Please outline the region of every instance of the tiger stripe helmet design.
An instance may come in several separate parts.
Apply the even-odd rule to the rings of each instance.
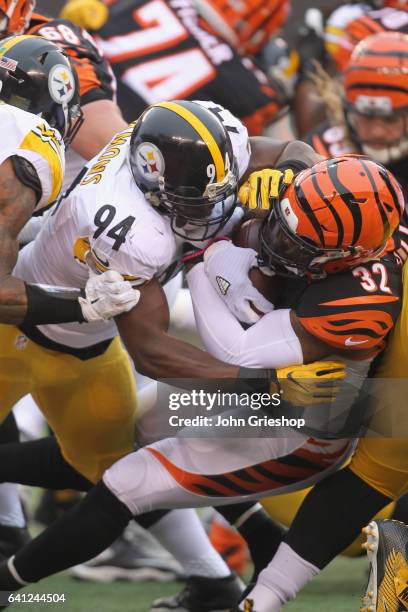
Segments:
[[[0,37],[12,34],[23,34],[27,28],[36,3],[35,0],[0,0]]]
[[[383,32],[371,36],[360,42],[354,50],[344,76],[344,84],[346,108],[365,115],[378,116],[388,116],[398,113],[405,113],[408,109],[408,35],[396,32]]]
[[[234,0],[195,0],[196,5],[199,12],[216,32],[220,36],[241,53],[245,55],[256,54],[266,43],[285,23],[290,11],[290,0],[242,0],[238,2]]]
[[[408,35],[396,32],[383,32],[368,37],[357,45],[351,56],[350,61],[344,73],[344,114],[350,138],[360,146],[363,153],[384,164],[388,164],[401,158],[408,154]],[[362,120],[359,116],[376,117],[393,120],[403,117],[404,123],[398,137],[391,141],[377,142],[374,136],[370,138],[359,136],[358,130],[359,124]]]
[[[189,240],[204,240],[215,235],[231,216],[235,207],[239,176],[237,163],[228,133],[215,113],[196,102],[180,100],[154,104],[144,111],[134,127],[130,144],[130,164],[136,184],[151,204],[170,217],[174,233],[185,238],[187,231]]]
[[[261,260],[279,275],[306,276],[317,279],[346,269],[379,256],[388,248],[388,242],[399,224],[404,208],[404,198],[401,188],[391,173],[381,165],[362,156],[346,155],[341,157],[323,161],[300,173],[292,184],[274,201],[271,211],[261,227]]]

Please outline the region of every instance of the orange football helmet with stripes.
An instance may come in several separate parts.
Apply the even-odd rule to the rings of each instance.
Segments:
[[[196,7],[201,15],[210,25],[214,31],[242,54],[256,54],[263,46],[284,24],[289,14],[290,8],[290,0],[195,0]]]
[[[362,156],[347,155],[319,162],[311,168],[301,172],[290,186],[274,201],[269,214],[260,230],[261,246],[260,255],[262,262],[277,274],[287,276],[307,276],[313,279],[323,278],[328,274],[339,272],[378,257],[386,250],[388,242],[398,225],[404,209],[404,197],[399,184],[390,172],[381,165]]]
[[[382,32],[366,38],[357,45],[352,54],[344,73],[344,110],[346,122],[352,139],[359,145],[365,154],[383,163],[388,164],[408,154],[408,35],[396,32]],[[394,121],[399,115],[405,120],[400,129],[396,140],[381,142],[376,142],[374,137],[364,139],[359,132],[359,115],[370,118],[378,117]]]
[[[23,34],[27,28],[33,11],[35,7],[36,1],[34,0],[0,0],[0,37],[12,34]]]

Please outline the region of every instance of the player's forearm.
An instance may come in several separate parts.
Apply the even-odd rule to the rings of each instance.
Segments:
[[[10,324],[14,324],[18,325],[22,323],[27,313],[27,296],[24,282],[12,276],[6,276],[0,279],[0,323]]]
[[[173,378],[200,379],[236,379],[239,372],[239,367],[227,364],[213,357],[209,354],[187,343],[170,336],[164,331],[151,326],[149,331],[146,323],[143,338],[126,322],[129,315],[125,314],[116,319],[118,328],[125,345],[139,372],[154,379]]]
[[[218,359],[249,368],[277,368],[303,363],[302,347],[292,327],[287,309],[279,309],[265,315],[256,323],[247,329],[243,328],[235,316],[215,291],[205,273],[203,263],[197,265],[188,273],[187,277],[193,304],[196,322],[201,337],[207,350]]]
[[[84,118],[84,123],[79,131],[72,144],[73,150],[87,160],[91,159],[101,151],[113,137],[117,133],[125,129],[128,125],[123,118],[117,105],[112,100],[99,100],[90,103],[82,107]]]
[[[0,324],[29,325],[53,324],[71,322],[83,322],[84,318],[78,299],[80,293],[79,289],[68,289],[51,286],[27,284],[20,279],[9,275],[0,279]]]

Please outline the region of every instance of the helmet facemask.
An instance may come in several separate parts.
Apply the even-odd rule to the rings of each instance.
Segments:
[[[199,241],[206,240],[215,236],[230,218],[237,204],[238,172],[234,161],[232,171],[228,170],[223,180],[217,183],[209,183],[201,196],[197,187],[177,187],[173,190],[170,185],[166,185],[164,177],[159,177],[159,191],[154,194],[160,204],[161,210],[170,217],[172,230],[176,235],[191,241]]]
[[[344,114],[346,123],[350,138],[358,145],[362,153],[375,161],[384,165],[388,165],[397,162],[408,155],[408,111],[401,112],[391,111],[391,113],[382,113],[374,110],[371,112],[362,112],[355,107],[349,104],[344,104]],[[372,119],[376,118],[383,119],[400,117],[403,122],[403,127],[401,135],[397,140],[387,142],[371,139],[364,139],[359,135],[358,124],[359,117],[363,118]],[[381,148],[374,145],[382,145]]]
[[[351,247],[347,250],[331,248],[319,248],[306,238],[297,235],[291,231],[285,221],[284,214],[286,201],[284,195],[272,201],[270,212],[263,222],[260,232],[260,251],[259,262],[261,266],[267,267],[277,275],[292,278],[307,277],[315,280],[325,278],[327,274],[324,266],[330,262],[334,262],[358,255],[359,249]]]

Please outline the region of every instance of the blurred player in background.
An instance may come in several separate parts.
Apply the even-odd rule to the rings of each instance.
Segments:
[[[253,8],[247,1],[229,13],[223,12],[224,22],[220,19],[220,8],[205,7],[188,0],[183,2],[135,0],[131,3],[122,0],[114,3],[105,2],[109,8],[109,18],[106,23],[97,33],[97,41],[112,66],[118,82],[118,102],[126,119],[131,120],[143,111],[146,106],[160,100],[181,98],[211,100],[228,108],[232,113],[243,121],[251,135],[260,134],[285,112],[286,104],[280,86],[271,81],[250,59],[249,54],[259,49],[284,23],[288,15],[289,1],[271,0],[262,6],[261,18],[252,19],[250,27],[239,28],[239,24],[245,24]],[[79,3],[68,2],[62,14],[82,19],[78,12]]]

